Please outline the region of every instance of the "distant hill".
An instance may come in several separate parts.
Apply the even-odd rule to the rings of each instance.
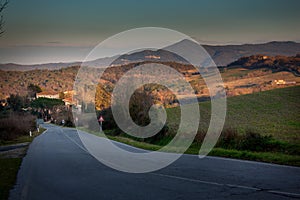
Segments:
[[[160,49],[155,51],[153,50],[144,50],[137,52],[129,54],[125,54],[121,56],[112,63],[112,65],[121,65],[130,63],[135,62],[154,61],[165,62],[187,63],[189,62],[177,54],[176,54],[169,51],[162,49]]]
[[[242,57],[254,55],[258,54],[262,54],[268,56],[274,56],[278,55],[287,56],[294,56],[299,53],[300,53],[300,43],[293,42],[287,41],[289,42],[272,42],[261,44],[255,44],[233,45],[217,46],[203,45],[203,46],[212,57],[215,62],[218,66],[225,66],[235,61]]]
[[[268,56],[274,56],[278,55],[285,56],[294,56],[300,53],[300,43],[292,42],[268,42],[270,43],[258,44],[228,45],[221,46],[203,45],[203,47],[213,59],[217,66],[225,66],[237,60],[242,57],[260,54]],[[95,67],[105,67],[111,63],[118,65],[127,64],[133,62],[150,61],[148,60],[157,61],[172,61],[182,63],[186,62],[183,58],[188,53],[190,57],[196,57],[203,56],[204,60],[206,55],[199,55],[199,53],[192,51],[194,45],[198,45],[189,40],[183,40],[179,42],[156,51],[150,50],[144,50],[130,54],[118,55],[112,57],[102,58],[86,62],[84,64]],[[71,62],[69,63],[48,63],[44,64],[22,65],[12,63],[0,64],[0,70],[10,71],[14,70],[25,71],[37,69],[45,69],[54,70],[71,66],[77,66],[81,65],[81,62]],[[170,52],[182,52],[181,57]]]
[[[12,63],[0,64],[0,70],[7,71],[23,71],[38,70],[42,70],[46,69],[51,70],[56,70],[64,68],[76,66],[79,66],[83,63],[81,62],[68,62],[66,63],[61,62],[57,63],[52,63],[38,64],[34,64],[24,65]],[[88,65],[92,67],[104,67],[110,64],[116,59],[119,57],[118,54],[117,56],[109,57],[102,58],[90,61],[86,61],[84,65]]]
[[[263,44],[255,44],[233,45],[218,46],[202,45],[202,46],[212,58],[217,66],[225,66],[237,60],[242,57],[260,54],[267,56],[295,56],[296,54],[300,54],[300,43],[292,42],[271,42]],[[113,64],[126,64],[129,62],[139,62],[152,60],[157,60],[163,62],[167,61],[171,61],[181,63],[188,63],[185,59],[180,56],[186,57],[188,53],[190,58],[199,57],[203,57],[200,59],[204,62],[208,55],[204,54],[200,51],[195,51],[197,44],[192,41],[186,39],[179,42],[156,51],[146,50],[130,54],[126,54],[119,57],[117,61]],[[150,55],[160,57],[160,59],[150,58],[152,59],[146,57]],[[176,55],[175,53],[180,54],[181,56]]]
[[[289,56],[291,57],[285,56],[272,56],[260,55],[256,55],[245,57],[243,57],[232,63],[227,66],[229,67],[236,66],[240,66],[249,69],[270,68],[273,72],[286,71],[292,72],[295,76],[300,76],[300,54],[295,55],[297,56]]]
[[[0,70],[9,71],[22,71],[39,70],[47,69],[50,70],[55,70],[68,67],[71,66],[77,66],[81,64],[81,62],[76,62],[64,63],[60,62],[62,63],[52,63],[38,64],[24,65],[12,63],[0,64]]]

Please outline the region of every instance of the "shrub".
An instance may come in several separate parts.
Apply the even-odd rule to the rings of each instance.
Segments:
[[[168,135],[169,129],[169,127],[165,124],[163,127],[158,133],[151,137],[145,139],[144,141],[152,144],[162,145],[166,145],[173,137],[170,135]]]
[[[218,147],[220,147],[228,149],[234,149],[238,147],[240,143],[240,135],[239,135],[237,130],[235,129],[229,128],[224,130],[223,130],[217,144]]]
[[[35,130],[36,126],[35,121],[35,117],[27,113],[14,113],[9,116],[10,117],[0,119],[0,140],[11,140],[15,139],[20,136],[24,135],[28,135],[30,130],[32,131]]]
[[[200,131],[199,129],[194,139],[194,142],[200,144],[202,143],[205,137],[206,133],[206,131],[201,129]]]
[[[239,149],[242,150],[259,151],[263,151],[267,150],[270,145],[269,145],[273,139],[272,136],[263,136],[259,134],[248,130],[244,136],[243,137],[239,146]]]
[[[293,145],[288,143],[276,140],[270,135],[266,136],[254,132],[250,130],[246,130],[246,133],[244,134],[239,133],[236,129],[230,128],[223,130],[217,143],[216,147],[227,149],[232,149],[249,151],[264,152],[279,152],[288,154],[293,155],[299,155],[299,145],[293,144]],[[206,131],[200,129],[195,137],[194,142],[197,145],[202,144],[204,139],[206,135]]]
[[[65,121],[65,126],[70,127],[75,127],[75,125],[72,118],[70,117],[66,120]]]

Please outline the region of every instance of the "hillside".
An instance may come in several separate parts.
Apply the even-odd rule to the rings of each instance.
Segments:
[[[212,58],[215,62],[217,66],[225,66],[233,62],[242,57],[260,54],[268,56],[275,56],[279,55],[286,56],[294,56],[299,53],[300,53],[300,43],[292,42],[279,42],[275,41],[273,42],[266,43],[260,44],[251,44],[235,45],[213,46],[207,45],[203,45],[203,46],[211,56]]]
[[[274,72],[287,71],[291,72],[296,76],[300,76],[300,54],[295,55],[297,56],[289,56],[291,57],[285,56],[272,56],[260,55],[256,55],[245,57],[243,57],[232,63],[227,66],[229,67],[240,66],[247,69],[253,69],[266,68],[270,69]]]
[[[264,135],[272,135],[277,139],[294,143],[300,144],[300,107],[299,103],[300,95],[300,86],[283,88],[245,95],[227,98],[227,113],[225,125],[225,128],[236,129],[241,133],[243,133],[249,129]],[[200,130],[206,130],[210,119],[210,112],[211,106],[209,101],[200,103],[201,120],[199,125]],[[180,108],[178,107],[167,109],[168,119],[169,126],[176,128],[180,118]]]
[[[127,63],[141,62],[148,61],[170,62],[183,63],[187,64],[189,62],[184,59],[176,54],[166,50],[160,49],[156,51],[150,50],[146,50],[135,52],[130,54],[126,54],[122,55],[118,58],[112,62],[112,65],[119,65]]]
[[[223,79],[225,88],[228,96],[233,96],[268,90],[281,87],[287,87],[291,85],[300,85],[300,78],[288,71],[277,71],[267,67],[266,66],[257,68],[237,66],[233,67],[229,66],[230,67],[220,68],[221,75]],[[42,70],[20,71],[1,71],[0,76],[0,87],[1,91],[0,96],[2,99],[12,94],[27,95],[27,86],[30,84],[38,85],[43,91],[56,92],[58,93],[63,91],[72,90],[75,78],[80,66],[75,66],[56,70]],[[200,98],[207,99],[209,96],[209,91],[204,81],[198,71],[192,66],[187,64],[172,62],[157,62],[170,66],[184,75],[187,81],[191,84],[195,91],[196,95]],[[116,82],[121,78],[123,74],[137,65],[145,62],[139,63],[131,63],[107,68],[99,81],[101,84],[100,91],[105,87],[106,92],[111,93]],[[174,96],[165,90],[154,86],[150,86],[158,96],[158,99],[166,104],[174,101]],[[85,79],[97,81],[100,77],[94,77],[98,70],[103,71],[103,68],[90,68]],[[181,96],[181,98],[189,98],[181,87],[182,86],[178,86],[178,92]],[[279,80],[283,81],[283,84],[278,84],[274,80]],[[203,73],[209,73],[209,69],[204,69]],[[167,79],[171,79],[167,74]],[[92,73],[94,69],[96,73]],[[93,97],[88,97],[92,100]]]
[[[1,90],[0,95],[1,99],[5,98],[11,94],[18,94],[23,96],[27,94],[27,87],[29,84],[33,84],[37,85],[42,88],[43,91],[62,92],[60,91],[72,90],[75,78],[79,67],[70,67],[62,69],[54,70],[45,70],[47,69],[42,70],[20,71],[0,71],[0,88]]]

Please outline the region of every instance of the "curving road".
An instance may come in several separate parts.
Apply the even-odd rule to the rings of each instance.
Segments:
[[[16,187],[10,192],[10,199],[47,200],[61,199],[65,200],[88,199],[126,199],[130,200],[139,199],[170,200],[179,199],[282,199],[300,198],[300,168],[222,158],[208,157],[200,160],[196,155],[184,155],[174,163],[166,168],[155,172],[142,174],[132,174],[116,171],[102,164],[89,154],[82,144],[75,129],[57,127],[49,124],[43,124],[48,130],[38,137],[32,142],[19,170]],[[120,143],[114,142],[118,146],[131,151],[142,151]]]

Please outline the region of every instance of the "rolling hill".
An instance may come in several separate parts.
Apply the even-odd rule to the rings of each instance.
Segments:
[[[260,55],[256,55],[245,57],[243,57],[232,63],[227,66],[230,67],[240,66],[247,69],[254,69],[267,68],[272,70],[273,72],[286,71],[292,72],[295,76],[300,76],[300,54],[295,55],[297,56],[289,56],[291,57],[285,56],[272,56]]]
[[[294,56],[300,52],[300,43],[292,42],[268,42],[270,43],[256,44],[230,45],[219,46],[207,45],[201,45],[208,53],[213,59],[217,66],[225,66],[237,60],[242,57],[249,56],[257,54],[262,54],[268,56],[274,56],[278,55],[287,56]],[[129,54],[121,55],[116,55],[111,57],[101,58],[94,60],[86,62],[84,64],[95,67],[101,67],[106,66],[113,62],[116,64],[126,64],[129,62],[137,62],[151,60],[155,59],[162,61],[168,61],[185,62],[180,56],[176,55],[170,55],[170,52],[166,54],[166,51],[177,52],[181,52],[184,54],[188,53],[191,57],[195,57],[199,56],[199,53],[191,51],[192,47],[195,43],[189,40],[185,39],[174,44],[157,51],[151,50],[137,52]],[[12,71],[13,70],[25,71],[37,69],[44,69],[53,70],[67,67],[72,66],[77,66],[81,64],[81,62],[71,62],[69,63],[50,63],[42,64],[24,65],[16,64],[12,63],[0,64],[0,70]],[[144,56],[152,56],[153,57],[146,57]],[[156,58],[161,57],[161,60]]]
[[[272,135],[279,140],[300,144],[300,121],[299,123],[300,115],[300,108],[299,104],[300,92],[300,86],[296,86],[294,87],[282,88],[261,92],[227,98],[227,112],[225,124],[225,129],[236,129],[241,133],[245,133],[246,130],[250,130],[265,135]],[[210,100],[206,102],[200,102],[200,107],[201,119],[199,125],[200,130],[206,130],[210,120],[210,113],[211,105]],[[168,118],[170,127],[177,127],[180,119],[180,108],[178,107],[167,109]]]
[[[275,41],[273,42],[266,43],[260,44],[251,44],[235,45],[215,46],[203,45],[203,46],[212,57],[215,62],[217,66],[225,66],[235,61],[242,57],[254,55],[258,54],[262,54],[268,56],[274,56],[278,55],[287,56],[294,56],[299,53],[300,53],[300,43],[293,42],[289,41],[285,42],[279,42]]]

